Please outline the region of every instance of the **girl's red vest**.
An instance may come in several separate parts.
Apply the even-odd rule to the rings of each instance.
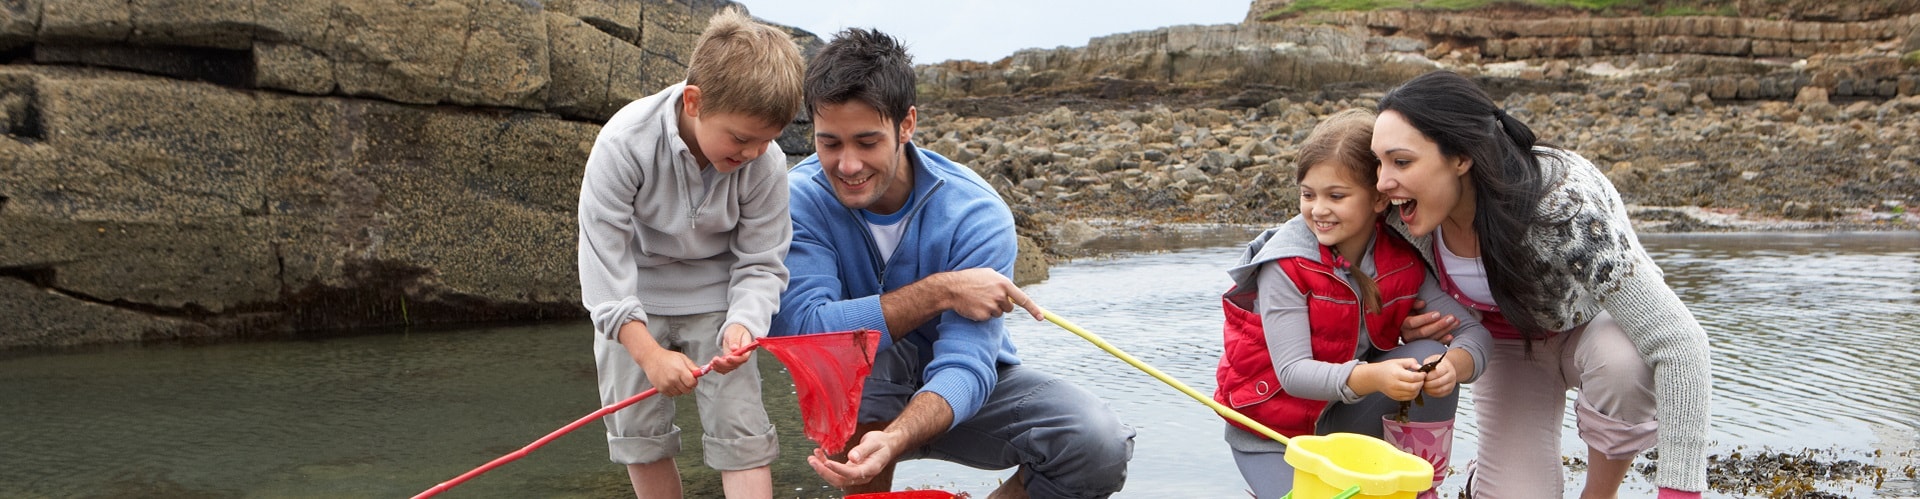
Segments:
[[[1286,393],[1280,386],[1268,349],[1260,315],[1251,309],[1258,290],[1242,290],[1236,287],[1223,296],[1225,348],[1217,372],[1218,386],[1213,398],[1286,436],[1312,435],[1317,418],[1329,401],[1303,399]],[[1328,247],[1322,245],[1318,262],[1301,257],[1284,258],[1273,262],[1284,271],[1307,299],[1313,360],[1339,364],[1354,359],[1362,310],[1354,288],[1338,277],[1333,266],[1321,262],[1335,262]],[[1375,280],[1381,294],[1381,313],[1363,315],[1372,344],[1383,350],[1400,344],[1399,329],[1411,309],[1427,273],[1413,247],[1378,223],[1372,251],[1377,273]],[[1250,428],[1230,420],[1231,424],[1251,432]]]

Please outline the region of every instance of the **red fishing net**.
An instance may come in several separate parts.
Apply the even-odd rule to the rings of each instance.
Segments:
[[[773,354],[791,372],[805,424],[805,434],[831,454],[839,453],[854,431],[864,381],[870,372],[881,332],[869,330],[779,337],[769,337],[758,340],[760,347]]]

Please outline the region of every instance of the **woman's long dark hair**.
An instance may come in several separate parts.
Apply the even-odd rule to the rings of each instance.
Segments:
[[[1444,70],[1420,75],[1388,92],[1378,103],[1378,112],[1394,111],[1436,144],[1445,157],[1470,159],[1469,181],[1474,183],[1475,214],[1473,221],[1492,294],[1505,319],[1530,339],[1547,333],[1546,326],[1539,322],[1535,313],[1552,309],[1552,295],[1545,290],[1539,276],[1539,252],[1525,241],[1538,216],[1538,205],[1552,185],[1540,166],[1540,157],[1551,152],[1536,151],[1537,138],[1529,127],[1504,112],[1482,88],[1463,76]]]

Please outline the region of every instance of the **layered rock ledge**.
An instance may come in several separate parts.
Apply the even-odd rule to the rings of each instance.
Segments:
[[[704,22],[724,1],[220,0],[15,0],[0,7],[0,349],[186,338],[305,334],[312,331],[581,317],[574,265],[574,213],[580,170],[601,121],[621,105],[682,78],[684,56]],[[1588,156],[1609,173],[1647,230],[1852,229],[1913,229],[1920,190],[1913,22],[1917,2],[1903,0],[1809,17],[1585,21],[1586,36],[1552,33],[1560,21],[1530,17],[1526,28],[1427,19],[1389,13],[1170,28],[1098,38],[1085,47],[1025,51],[993,63],[954,62],[922,66],[922,145],[975,166],[1013,205],[1023,238],[1018,275],[1024,283],[1044,278],[1047,257],[1080,255],[1107,240],[1163,231],[1169,241],[1225,237],[1233,230],[1161,231],[1177,224],[1218,227],[1273,223],[1293,215],[1293,150],[1319,118],[1347,107],[1370,107],[1385,88],[1425,71],[1446,67],[1473,76],[1546,138]],[[1663,37],[1775,31],[1746,41],[1744,53],[1697,40],[1639,45]],[[1821,52],[1780,58],[1753,51],[1764,39]],[[786,151],[804,156],[812,147],[803,120],[781,142]],[[1558,53],[1566,38],[1595,50]]]
[[[573,259],[579,174],[600,123],[621,105],[684,78],[684,55],[721,1],[279,0],[20,0],[0,3],[0,209],[0,349],[178,338],[284,334],[333,329],[581,317]]]

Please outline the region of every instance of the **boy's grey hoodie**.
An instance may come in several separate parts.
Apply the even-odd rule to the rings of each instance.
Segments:
[[[731,173],[717,175],[710,186],[703,183],[701,168],[678,131],[678,114],[684,82],[626,105],[609,120],[596,139],[586,165],[578,208],[579,232],[578,263],[583,302],[590,313],[596,332],[616,339],[619,328],[628,321],[647,321],[646,314],[683,315],[727,311],[726,324],[742,324],[757,337],[764,337],[789,275],[783,263],[792,236],[785,155],[776,144],[769,144],[764,154]]]

